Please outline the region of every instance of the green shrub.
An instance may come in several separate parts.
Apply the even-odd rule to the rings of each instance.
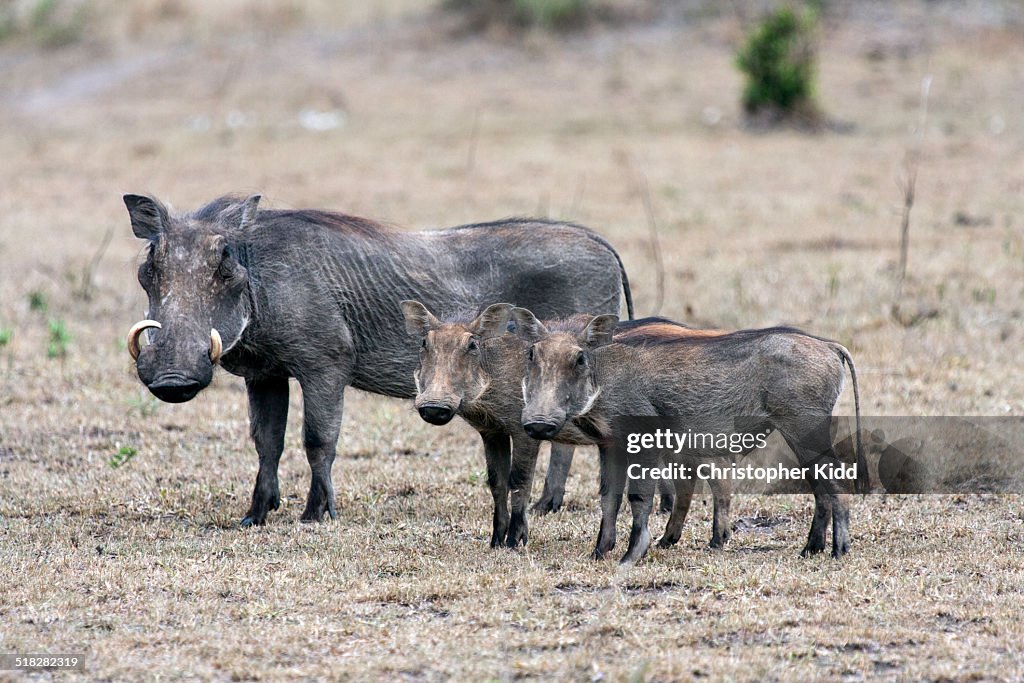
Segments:
[[[790,7],[784,7],[769,15],[749,34],[736,59],[737,66],[745,74],[745,84],[742,96],[743,109],[749,114],[767,113],[780,118],[796,115],[803,117],[817,118],[818,111],[815,102],[815,56],[813,38],[817,16],[810,10],[798,12]]]

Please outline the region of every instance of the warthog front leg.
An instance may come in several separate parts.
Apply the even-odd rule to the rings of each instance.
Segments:
[[[601,447],[599,451],[600,457],[600,495],[602,516],[597,541],[593,555],[594,559],[600,560],[605,558],[616,545],[616,523],[624,488],[624,473],[620,471],[621,467],[617,467],[611,454],[606,448]]]
[[[524,433],[513,436],[513,453],[509,483],[511,491],[511,519],[506,543],[508,547],[513,548],[521,544],[525,546],[528,540],[528,530],[527,513],[540,442],[530,438]]]
[[[488,485],[493,497],[494,505],[492,532],[490,547],[495,548],[503,546],[508,532],[509,524],[508,497],[508,485],[510,473],[511,457],[510,438],[508,434],[481,434],[484,446],[484,451],[487,467],[487,477]]]
[[[654,486],[653,481],[637,480],[630,483],[634,489],[628,495],[633,518],[627,551],[620,560],[620,564],[631,565],[641,560],[646,554],[651,542],[651,536],[648,525],[649,518],[653,507]]]
[[[259,456],[259,469],[249,510],[239,524],[243,527],[264,524],[269,511],[278,509],[280,502],[278,475],[279,460],[283,450],[287,420],[289,393],[288,381],[286,377],[259,380],[246,380],[249,403],[250,432]]]
[[[549,463],[542,494],[531,510],[539,514],[546,514],[550,512],[556,512],[561,508],[564,498],[566,481],[568,476],[573,458],[575,446],[551,442]]]
[[[330,372],[313,378],[298,378],[303,392],[304,420],[303,429],[305,451],[311,472],[311,481],[305,509],[301,517],[302,522],[321,522],[326,512],[333,520],[337,516],[334,490],[332,482],[332,468],[342,419],[344,388],[347,383]]]

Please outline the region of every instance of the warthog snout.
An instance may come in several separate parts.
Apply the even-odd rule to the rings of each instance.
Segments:
[[[444,425],[450,422],[456,414],[455,409],[447,405],[439,404],[425,404],[418,407],[418,411],[422,419],[429,423],[436,425]]]
[[[128,351],[136,363],[136,369],[140,379],[155,397],[168,403],[181,403],[191,400],[212,381],[214,368],[223,353],[223,343],[216,329],[211,329],[208,341],[184,335],[167,336],[167,327],[153,320],[146,320],[134,325],[128,336]],[[153,339],[151,344],[141,346],[143,333],[149,328],[161,330],[161,335]]]
[[[540,440],[550,439],[557,435],[561,430],[562,425],[543,420],[532,420],[523,424],[523,428],[530,437]]]
[[[186,402],[195,397],[204,386],[201,382],[178,375],[162,375],[152,383],[148,385],[148,389],[160,400],[170,403],[179,403]]]

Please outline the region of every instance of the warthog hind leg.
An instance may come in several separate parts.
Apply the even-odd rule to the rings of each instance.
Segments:
[[[659,501],[658,514],[668,514],[673,512],[675,505],[675,488],[671,480],[663,479],[658,483]]]
[[[714,504],[712,537],[710,543],[710,548],[722,548],[731,537],[730,508],[732,489],[731,481],[724,479],[709,479],[709,483],[712,493]]]
[[[833,529],[832,556],[839,559],[849,551],[849,511],[846,497],[841,495],[839,487],[834,481],[826,479],[814,479],[812,483],[815,500],[815,511],[807,542],[801,554],[807,556],[823,552],[827,546],[828,523],[831,518]],[[814,466],[820,463],[838,463],[831,441],[830,420],[826,417],[810,418],[812,425],[801,432],[780,428],[787,442],[807,470],[809,477],[813,477]]]
[[[575,446],[551,442],[549,463],[541,498],[531,507],[536,514],[546,514],[550,512],[557,512],[563,504],[566,482],[573,458]]]
[[[342,418],[344,388],[347,383],[339,377],[319,376],[309,382],[299,378],[303,393],[304,415],[304,444],[311,473],[311,481],[305,509],[301,517],[302,522],[320,522],[326,513],[333,520],[337,516],[332,476],[332,470]]]
[[[695,487],[695,479],[687,477],[674,480],[675,494],[675,501],[672,513],[667,523],[663,535],[657,544],[657,548],[668,548],[673,546],[679,541],[684,524],[689,511]]]

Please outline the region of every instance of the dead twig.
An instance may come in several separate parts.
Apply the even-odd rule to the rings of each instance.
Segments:
[[[651,255],[655,265],[656,291],[655,303],[652,309],[651,315],[659,315],[664,302],[665,288],[665,268],[659,239],[658,230],[653,204],[646,176],[642,171],[635,169],[633,174],[634,190],[640,198],[643,204],[649,231]]]
[[[920,160],[920,150],[910,146],[906,152],[903,174],[899,183],[903,197],[900,228],[899,262],[892,311],[893,318],[905,326],[916,324],[922,318],[921,314],[907,315],[901,310],[903,290],[907,274],[909,258],[910,218],[916,195],[916,184]],[[923,142],[927,125],[928,109],[928,101],[932,79],[931,74],[922,77],[921,88],[920,118],[917,131],[918,145]]]

